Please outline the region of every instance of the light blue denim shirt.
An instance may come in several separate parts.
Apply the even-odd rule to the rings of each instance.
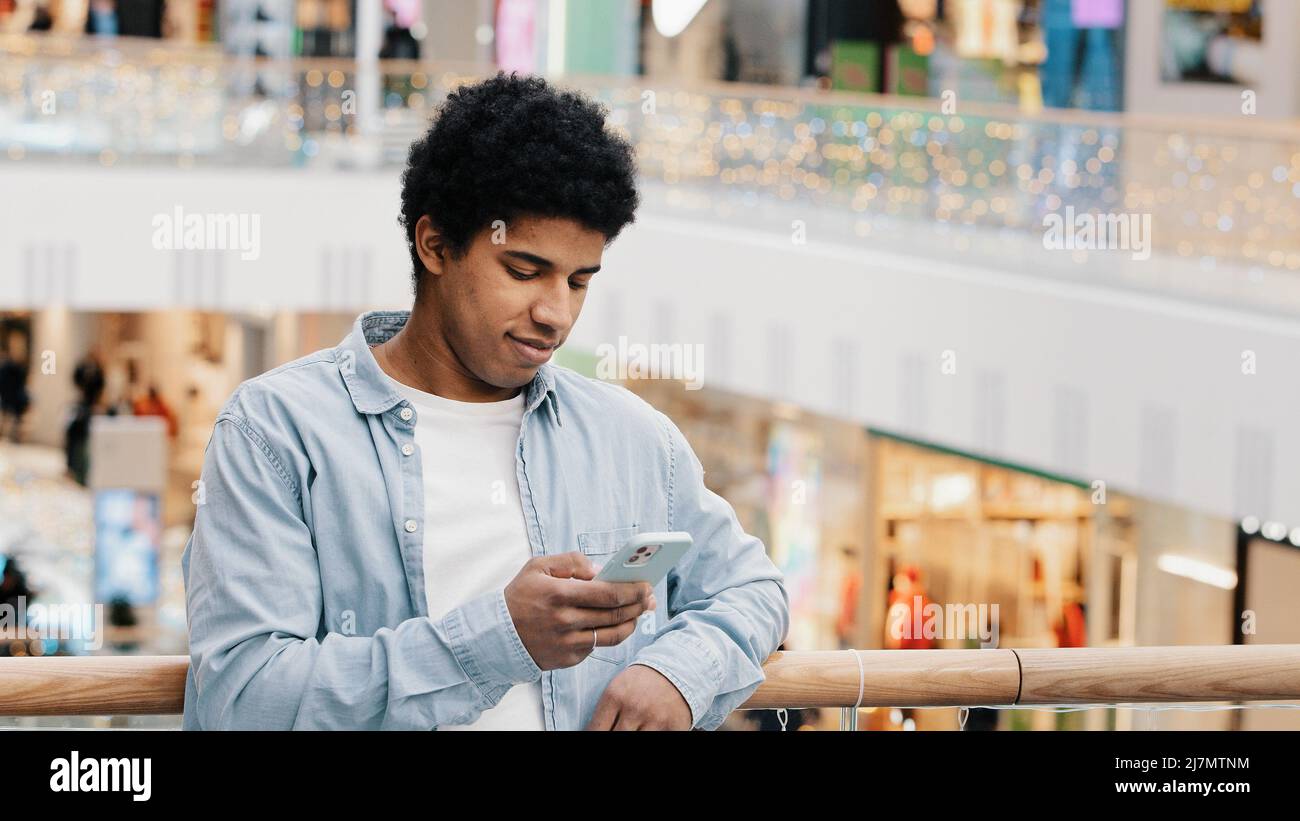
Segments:
[[[533,556],[580,550],[599,566],[635,532],[687,530],[695,544],[655,591],[659,605],[622,644],[599,648],[577,666],[541,672],[513,627],[502,589],[466,602],[434,621],[427,614],[423,567],[423,486],[420,450],[413,447],[417,412],[393,389],[368,348],[394,335],[409,313],[364,313],[341,345],[304,357],[241,384],[219,415],[205,455],[193,533],[183,556],[191,661],[184,701],[184,729],[428,729],[472,722],[517,683],[540,681],[547,729],[582,729],[610,680],[630,663],[649,665],[673,682],[689,704],[695,728],[715,729],[763,680],[761,665],[786,636],[789,599],[781,576],[758,539],[743,532],[730,505],[705,487],[701,465],[675,424],[630,391],[547,364],[526,388],[526,404],[516,454],[518,484]]]

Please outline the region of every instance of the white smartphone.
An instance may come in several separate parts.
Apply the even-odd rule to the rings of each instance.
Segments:
[[[638,534],[634,536],[608,560],[604,564],[596,576],[597,580],[612,582],[646,582],[653,586],[666,577],[669,571],[694,543],[690,534],[683,532],[660,532]]]

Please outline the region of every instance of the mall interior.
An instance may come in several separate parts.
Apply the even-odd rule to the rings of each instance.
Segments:
[[[997,604],[999,647],[1033,648],[1300,643],[1300,379],[1300,4],[1279,0],[0,0],[0,603],[19,599],[103,604],[102,646],[55,638],[0,641],[0,655],[187,654],[181,558],[194,519],[204,452],[217,412],[240,381],[341,340],[363,310],[410,307],[409,259],[396,218],[405,153],[451,88],[501,69],[540,74],[601,101],[636,152],[643,202],[636,221],[605,251],[604,270],[556,363],[625,385],[678,423],[719,493],[785,574],[792,615],[786,650],[980,647],[980,639],[891,631],[891,616],[925,601]],[[1296,710],[1153,710],[1114,706],[1072,711],[863,708],[858,730],[1296,729]],[[698,351],[696,380],[605,367],[607,352],[640,343]],[[0,727],[180,727],[180,716],[0,717]],[[232,244],[199,248],[166,229],[187,214],[231,215]],[[790,729],[836,729],[836,710],[790,710]],[[775,729],[772,711],[736,711],[726,729]]]

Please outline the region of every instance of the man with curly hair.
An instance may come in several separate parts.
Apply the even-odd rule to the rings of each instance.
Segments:
[[[579,94],[558,91],[539,78],[502,75],[451,92],[427,134],[413,145],[402,181],[401,214],[413,267],[414,303],[410,311],[365,313],[340,345],[292,362],[242,384],[219,415],[205,458],[194,530],[183,556],[191,658],[183,710],[186,729],[239,728],[534,729],[714,729],[763,681],[762,663],[784,638],[789,624],[787,591],[761,542],[741,529],[729,504],[705,488],[699,461],[671,420],[622,387],[593,380],[548,362],[573,329],[606,247],[634,217],[638,201],[631,147],[606,128],[604,109]],[[659,585],[596,581],[599,566],[636,532],[689,531],[695,543]]]

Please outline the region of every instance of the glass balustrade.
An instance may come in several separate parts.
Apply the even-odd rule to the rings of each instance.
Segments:
[[[1293,273],[1300,270],[1300,127],[1293,124],[1183,120],[1073,112],[1030,114],[947,101],[722,84],[689,90],[660,85],[650,78],[573,77],[564,79],[610,106],[613,123],[634,142],[650,205],[694,218],[702,215],[793,236],[815,224],[817,238],[1016,271],[1169,290],[1286,313],[1300,309]],[[77,163],[105,166],[301,168],[392,172],[450,88],[492,69],[395,61],[364,68],[351,61],[301,59],[278,61],[231,58],[215,48],[12,36],[0,40],[0,164]],[[1087,241],[1089,226],[1128,242],[1119,255]],[[1145,265],[1153,254],[1165,264]]]

